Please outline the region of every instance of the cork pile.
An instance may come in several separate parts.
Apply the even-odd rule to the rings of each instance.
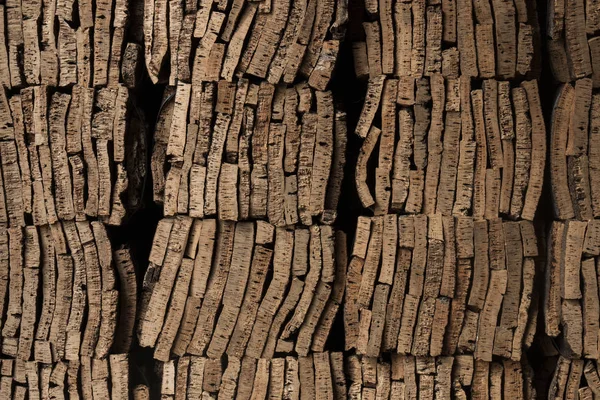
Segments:
[[[595,3],[576,1],[561,3],[550,1],[547,28],[551,71],[555,80],[561,83],[556,93],[551,115],[549,166],[554,219],[548,237],[548,263],[546,269],[544,312],[544,332],[554,340],[554,348],[545,350],[545,355],[552,357],[556,363],[548,395],[554,398],[592,398],[600,394],[600,384],[596,362],[599,358],[598,327],[600,318],[599,307],[598,276],[596,258],[600,254],[597,219],[600,215],[600,187],[598,183],[598,135],[600,127],[599,117],[600,57],[598,35],[600,10]]]
[[[0,399],[165,399],[319,400],[364,399],[591,399],[600,397],[600,267],[600,84],[600,0],[549,0],[547,16],[538,13],[536,0],[217,0],[99,0],[91,2],[63,0],[8,0],[0,6],[0,358]],[[548,92],[556,98],[553,107],[546,107]],[[545,79],[547,68],[558,87]]]
[[[8,1],[0,6],[0,171],[0,296],[1,360],[0,399],[93,398],[126,398],[129,387],[129,354],[133,339],[137,297],[136,274],[129,247],[112,246],[106,226],[122,224],[131,212],[140,207],[145,174],[146,130],[144,118],[135,107],[135,92],[140,76],[141,42],[126,34],[133,8],[124,1],[75,2],[62,1]]]
[[[162,207],[164,218],[158,222],[141,291],[137,333],[140,346],[151,348],[161,382],[159,390],[162,398],[283,398],[345,397],[343,353],[326,353],[330,332],[342,303],[346,282],[347,236],[335,227],[345,165],[347,139],[346,114],[341,103],[328,88],[347,21],[347,4],[343,1],[296,1],[170,2],[159,0],[145,3],[144,39],[146,67],[152,82],[167,82],[157,120],[151,159],[153,200]]]
[[[540,42],[535,1],[475,1],[401,2],[365,0],[363,10],[356,11],[360,22],[348,34],[352,43],[355,75],[366,82],[365,100],[354,133],[363,140],[355,169],[355,187],[366,214],[358,218],[344,301],[345,348],[364,365],[366,359],[391,356],[412,363],[400,389],[410,398],[467,398],[531,398],[533,387],[526,354],[535,336],[543,286],[539,283],[545,263],[544,226],[533,222],[542,192],[546,155],[546,132],[538,86]],[[460,379],[452,370],[454,357],[469,358],[473,379]],[[369,397],[381,396],[377,388]],[[430,368],[418,366],[427,362]]]

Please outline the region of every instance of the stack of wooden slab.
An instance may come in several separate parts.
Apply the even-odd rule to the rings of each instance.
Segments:
[[[347,387],[343,354],[339,352],[316,352],[306,356],[292,356],[271,358],[235,357],[228,357],[226,365],[219,360],[197,356],[186,356],[161,364],[162,383],[161,392],[162,399],[184,399],[211,398],[244,400],[255,399],[347,399]]]
[[[276,353],[307,355],[312,351],[322,352],[343,297],[346,278],[346,238],[343,232],[335,232],[329,225],[291,228],[276,228],[265,221],[245,222],[221,221],[213,219],[193,219],[184,215],[160,220],[150,256],[150,264],[144,280],[140,309],[138,337],[141,345],[154,347],[154,358],[166,362],[173,356],[196,355],[219,359],[224,355],[240,358],[244,356],[269,359]]]
[[[477,219],[491,219],[499,217],[533,220],[542,189],[546,154],[546,134],[536,80],[522,81],[519,85],[509,81],[498,81],[492,78],[473,82],[471,76],[459,73],[458,51],[444,51],[448,59],[444,58],[451,72],[437,71],[425,77],[405,79],[380,75],[370,79],[365,102],[356,131],[359,136],[365,138],[356,165],[355,181],[360,199],[364,207],[372,208],[376,214],[395,212],[414,214],[471,215]],[[381,116],[380,122],[374,119],[378,112]]]
[[[545,259],[543,227],[533,223],[542,192],[546,155],[546,133],[537,80],[540,70],[539,31],[535,1],[469,0],[414,1],[365,0],[363,9],[354,13],[361,24],[350,25],[356,77],[367,81],[364,102],[354,133],[363,140],[355,169],[355,185],[360,201],[370,215],[359,217],[347,278],[344,306],[345,350],[354,350],[357,364],[390,356],[409,361],[410,376],[392,372],[392,380],[403,381],[395,387],[409,398],[460,398],[529,398],[532,386],[525,354],[534,339],[543,286],[538,284]],[[373,379],[360,390],[360,364],[357,391],[368,398],[386,397],[390,379]],[[459,380],[453,371],[453,356],[477,365],[474,378]]]
[[[0,359],[0,398],[16,400],[37,399],[76,399],[80,398],[87,399],[95,398],[100,399],[129,400],[129,354],[112,354],[108,357],[103,359],[92,359],[88,357],[66,361],[59,361],[53,364],[30,361],[20,364],[12,359]]]
[[[587,221],[600,217],[600,94],[594,90],[594,84],[591,78],[581,78],[572,83],[565,83],[559,90],[554,106],[552,117],[550,160],[551,184],[555,218],[562,220],[574,219]]]
[[[326,398],[344,386],[342,353],[324,354],[325,346],[342,301],[346,282],[347,242],[345,234],[334,228],[344,172],[346,147],[346,115],[328,88],[348,19],[347,1],[317,0],[289,2],[278,0],[177,2],[158,0],[144,2],[145,64],[152,82],[167,82],[157,120],[151,164],[154,201],[162,205],[164,216],[157,227],[142,290],[138,329],[139,345],[152,348],[162,374],[162,398],[265,398],[297,397],[302,383],[306,398]]]
[[[128,89],[123,85],[97,89],[78,86],[73,87],[71,93],[60,92],[53,88],[44,85],[24,88],[7,98],[0,90],[0,108],[2,113],[0,148],[2,173],[0,177],[4,190],[0,192],[0,224],[18,227],[31,222],[36,225],[53,224],[59,221],[83,221],[97,218],[105,224],[120,225],[128,210],[138,207],[141,200],[141,188],[145,173],[139,166],[145,161],[144,138],[145,130],[137,118],[131,118]]]
[[[64,385],[66,369],[78,368],[79,363],[107,363],[109,353],[124,353],[119,357],[111,355],[111,362],[126,363],[133,336],[134,318],[136,311],[136,281],[134,267],[128,250],[124,248],[113,252],[103,224],[99,222],[77,221],[64,221],[50,225],[2,228],[0,234],[0,309],[5,310],[0,319],[2,334],[1,353],[13,359],[3,361],[0,397],[5,398],[1,393],[10,390],[13,380],[15,384],[29,384],[29,398],[35,398],[33,390],[48,390],[48,378],[56,393],[71,389]]]
[[[590,400],[596,397],[600,392],[600,377],[599,377],[596,363],[590,360],[574,359],[572,360],[566,357],[560,356],[557,360],[550,386],[548,398],[559,399],[571,399]]]
[[[176,88],[166,89],[164,105],[157,124],[152,161],[155,200],[163,203],[164,215],[184,214],[196,218],[217,217],[221,220],[239,221],[263,219],[278,227],[300,224],[308,226],[317,222],[331,224],[335,220],[345,164],[346,138],[346,114],[335,107],[332,92],[314,90],[304,82],[293,86],[276,86],[264,81],[256,85],[245,78],[241,78],[235,83],[224,81],[204,83],[202,92],[198,97],[193,94],[193,85],[179,81]]]
[[[544,306],[545,334],[554,339],[560,356],[548,394],[549,398],[591,398],[600,394],[600,382],[594,361],[600,357],[599,348],[600,302],[599,298],[597,258],[600,254],[600,211],[600,185],[597,181],[600,170],[600,95],[598,91],[600,84],[600,9],[595,2],[572,1],[550,1],[547,28],[551,70],[555,79],[562,84],[558,89],[553,107],[549,157],[551,191],[553,200],[554,221],[549,233]]]
[[[345,359],[348,384],[348,399],[410,399],[421,398],[458,399],[535,399],[536,393],[533,383],[533,370],[525,363],[506,359],[499,362],[474,361],[472,356],[466,355],[435,357],[418,357],[398,355],[392,355],[390,361],[384,361],[375,357],[365,357],[349,356]]]
[[[129,87],[134,87],[140,72],[139,67],[142,61],[142,46],[131,40],[136,36],[131,34],[130,43],[126,41],[128,23],[135,25],[140,13],[127,0],[88,2],[76,2],[67,0],[49,1],[35,0],[23,3],[19,1],[9,0],[0,7],[0,80],[4,88],[8,89],[29,86],[44,85],[69,89],[74,85],[85,87],[115,87],[124,82]],[[134,21],[130,21],[130,15],[134,16]]]
[[[596,1],[572,0],[567,1],[559,0],[549,0],[548,5],[547,32],[547,44],[549,55],[550,66],[555,79],[560,82],[566,83],[586,77],[592,77],[595,87],[600,87],[600,38],[599,34],[600,28],[600,9]]]
[[[209,0],[175,2],[164,0],[145,1],[144,22],[145,62],[151,79],[155,82],[168,76],[169,85],[175,85],[179,82],[191,82],[193,98],[199,98],[205,82],[216,82],[222,79],[231,82],[243,76],[252,76],[275,85],[280,83],[291,84],[300,77],[317,90],[325,90],[333,69],[345,30],[344,26],[348,18],[347,2],[332,0],[305,0],[292,2],[272,0],[250,1],[237,0],[216,2]]]
[[[346,350],[355,349],[357,354],[372,357],[388,352],[422,357],[461,354],[472,354],[476,360],[491,362],[494,356],[519,361],[524,350],[530,346],[536,331],[537,312],[541,286],[535,284],[536,271],[543,267],[542,244],[538,242],[534,225],[530,221],[475,220],[470,217],[407,215],[400,216],[390,214],[376,217],[360,217],[348,271],[344,304],[344,320],[346,339]]]
[[[145,170],[145,129],[143,119],[135,109],[133,97],[128,88],[134,88],[138,82],[143,62],[141,45],[134,43],[135,35],[127,35],[127,27],[134,8],[126,1],[75,2],[71,1],[36,1],[25,3],[10,0],[0,6],[0,114],[0,142],[2,158],[2,185],[5,190],[0,195],[0,224],[6,222],[6,214],[22,223],[23,217],[37,225],[53,223],[57,220],[84,220],[89,217],[114,225],[120,225],[126,210],[139,207]]]

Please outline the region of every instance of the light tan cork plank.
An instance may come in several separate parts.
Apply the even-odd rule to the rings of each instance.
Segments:
[[[370,77],[364,105],[359,118],[355,132],[359,137],[366,138],[372,127],[372,123],[379,106],[385,82],[385,75],[378,75],[380,76]]]
[[[593,218],[593,211],[591,203],[591,195],[589,175],[589,161],[587,156],[583,155],[581,156],[575,156],[567,157],[567,174],[569,190],[576,218],[583,220],[589,220]]]
[[[596,94],[592,96],[592,101],[590,119],[589,145],[588,154],[588,160],[590,184],[591,203],[593,211],[594,217],[600,216],[600,186],[597,181],[597,171],[600,170],[600,164],[598,161],[598,154],[600,154],[600,142],[599,138],[600,128],[600,96]]]
[[[300,394],[300,400],[316,399],[315,382],[315,373],[313,361],[313,354],[306,356],[298,356],[298,366],[300,386],[301,389]]]
[[[412,171],[410,171],[410,158],[412,154],[412,142],[413,138],[414,120],[408,108],[400,108],[398,111],[398,122],[400,133],[400,138],[397,143],[394,158],[392,180],[392,192],[391,207],[395,210],[400,210],[404,205],[407,200],[410,183],[410,178]],[[409,208],[407,204],[406,208]]]
[[[170,354],[175,338],[180,326],[183,315],[191,277],[194,265],[193,259],[184,258],[179,269],[173,290],[169,308],[162,328],[157,341],[154,353],[154,358],[164,362],[169,359]]]
[[[390,287],[389,285],[382,284],[378,284],[375,289],[373,299],[373,303],[371,307],[372,311],[372,315],[370,329],[368,337],[368,343],[366,349],[366,356],[376,357],[380,352],[383,336],[386,314],[386,306],[388,302]]]
[[[529,220],[533,220],[539,199],[541,195],[546,157],[546,129],[536,80],[522,82],[521,85],[526,91],[529,106],[532,125],[532,143],[531,166],[530,177],[522,213],[521,218]]]
[[[504,239],[506,258],[506,267],[508,275],[507,285],[502,308],[502,316],[500,324],[504,327],[511,328],[516,328],[518,321],[518,317],[519,301],[521,297],[523,270],[523,248],[521,240],[521,235],[519,223],[515,222],[503,222]]]
[[[367,164],[381,133],[381,129],[372,126],[360,150],[356,166],[356,172],[355,181],[359,197],[363,206],[368,208],[374,205],[375,201],[372,196],[366,181],[367,179]]]
[[[545,323],[545,330],[548,335],[554,337],[558,336],[560,332],[559,326],[561,317],[562,270],[561,266],[565,250],[562,245],[564,236],[566,229],[565,223],[561,222],[553,222],[550,229],[550,235],[548,244],[549,264],[546,270],[545,297],[544,307]]]
[[[582,262],[581,268],[583,283],[583,296],[582,301],[583,323],[583,353],[586,358],[598,359],[598,317],[600,310],[598,303],[598,291],[597,278],[594,272],[595,268],[593,259],[587,259]]]
[[[362,277],[361,276],[362,268],[364,263],[363,259],[353,256],[348,266],[346,289],[346,293],[344,303],[344,311],[343,318],[345,337],[345,347],[347,350],[355,347],[359,332],[359,309],[357,303],[358,296]]]
[[[430,28],[426,30],[426,43],[425,56],[424,75],[429,76],[434,73],[441,72],[442,62],[442,38],[443,34],[442,19],[442,6],[438,4],[436,5],[429,5],[426,10],[426,24]]]
[[[587,360],[584,366],[583,373],[590,388],[595,395],[600,392],[600,378],[598,374],[597,370],[592,360]]]
[[[471,77],[477,77],[479,73],[477,65],[477,54],[475,42],[475,32],[473,20],[472,18],[459,18],[457,20],[457,41],[459,53],[466,55],[460,58],[461,70],[463,75]],[[471,15],[473,11],[473,2],[462,0],[457,0],[456,7],[462,13],[466,13],[463,15]]]
[[[578,79],[575,83],[574,102],[572,107],[569,111],[570,117],[566,151],[566,155],[571,156],[578,156],[586,154],[588,146],[588,138],[589,116],[592,94],[592,80],[589,78]]]
[[[3,337],[16,337],[17,331],[21,323],[23,286],[23,261],[21,255],[21,245],[23,238],[23,234],[20,228],[8,228],[8,252],[4,254],[8,254],[9,268],[7,272],[9,277],[8,290],[8,298],[6,319],[3,325],[2,334]]]
[[[419,298],[410,294],[406,294],[404,301],[404,305],[398,338],[398,344],[397,351],[401,354],[410,354],[411,352],[413,337],[413,332],[416,321],[419,302]]]
[[[332,92],[316,92],[317,108],[317,132],[313,160],[313,166],[311,175],[310,212],[313,216],[317,216],[323,212],[325,204],[326,189],[331,167],[333,151],[333,118],[334,116]]]
[[[532,70],[535,56],[536,56],[535,47],[535,38],[534,27],[531,25],[523,23],[519,23],[518,29],[517,46],[517,55],[516,70],[518,74],[525,76]],[[519,6],[517,1],[516,7]]]
[[[507,270],[493,270],[490,274],[490,282],[485,304],[480,316],[480,322],[477,337],[477,342],[475,352],[475,356],[476,360],[491,361],[494,344],[494,331],[496,327],[497,320],[503,300],[503,296],[506,290],[507,284]]]
[[[410,68],[412,48],[412,25],[411,8],[410,4],[402,2],[397,2],[394,10],[396,25],[395,68],[395,73],[397,76],[404,77],[409,76],[411,72]]]
[[[564,253],[564,258],[560,260],[561,264],[562,285],[561,292],[562,299],[569,299],[573,300],[582,298],[580,279],[581,273],[582,251],[587,223],[579,221],[567,221],[564,238],[561,242]]]
[[[372,222],[373,222],[367,253],[365,259],[357,302],[358,306],[362,308],[368,308],[371,300],[376,279],[378,274],[383,245],[383,241],[384,221],[383,217],[375,217]]]
[[[470,292],[468,305],[479,309],[483,308],[488,286],[489,272],[488,245],[488,238],[487,221],[475,221],[474,226],[474,245],[475,253],[473,271],[473,285]]]
[[[512,88],[512,102],[514,105],[515,114],[514,119],[515,125],[515,135],[516,139],[515,146],[514,177],[514,182],[510,206],[509,214],[515,216],[519,216],[523,210],[523,206],[528,185],[531,162],[531,141],[532,129],[531,120],[529,116],[529,106],[525,90],[522,87]]]
[[[245,222],[236,224],[236,233],[229,276],[223,293],[223,301],[224,307],[222,310],[214,330],[213,336],[207,350],[207,355],[212,358],[218,358],[224,353],[232,333],[239,314],[242,303],[242,296],[236,295],[244,292],[250,271],[250,263],[254,241],[254,227],[252,223]]]
[[[565,389],[565,399],[574,399],[578,398],[578,390],[580,386],[584,365],[584,360],[572,360],[567,382]]]
[[[442,139],[443,127],[444,127],[445,91],[444,79],[441,74],[436,73],[430,77],[431,87],[431,96],[433,103],[431,111],[431,125],[427,134],[427,167],[425,180],[423,212],[429,214],[434,213],[437,200],[437,194],[443,147]]]
[[[457,180],[459,157],[459,143],[461,128],[461,116],[459,112],[450,111],[446,113],[444,138],[438,192],[438,197],[436,207],[436,213],[446,215],[450,215],[452,212],[455,195],[457,188]]]
[[[482,399],[489,398],[489,377],[490,363],[483,361],[475,360],[474,365],[474,369],[472,385],[471,392],[472,397],[476,399]]]
[[[486,199],[485,188],[485,184],[487,160],[487,145],[485,125],[484,110],[483,91],[479,89],[471,91],[471,100],[473,108],[473,114],[475,126],[475,138],[477,146],[475,158],[475,168],[473,188],[473,209],[472,213],[474,218],[479,219],[483,217],[485,210],[485,203]]]
[[[575,78],[581,78],[591,74],[592,70],[589,49],[587,44],[585,31],[586,27],[585,19],[584,0],[565,0],[565,48],[569,57],[573,74]]]
[[[454,297],[456,282],[456,266],[457,262],[455,230],[455,219],[450,216],[442,216],[444,244],[444,257],[443,266],[440,289],[439,292],[441,296],[445,296],[450,298]]]

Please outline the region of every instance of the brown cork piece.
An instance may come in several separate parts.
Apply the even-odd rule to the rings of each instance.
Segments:
[[[580,285],[581,267],[581,257],[586,226],[586,222],[574,221],[567,221],[562,247],[564,245],[564,257],[561,261],[561,276],[563,277],[562,284],[561,295],[563,299],[568,299],[573,300],[582,298]]]
[[[531,141],[532,147],[530,176],[525,201],[521,215],[522,219],[533,220],[541,194],[546,160],[546,129],[541,107],[541,103],[537,83],[535,80],[521,82],[521,86],[525,89],[529,105],[532,127],[532,137]]]
[[[278,228],[276,232],[275,249],[273,263],[275,269],[273,273],[273,278],[263,298],[258,310],[255,323],[251,330],[252,332],[249,339],[246,354],[254,357],[261,354],[265,345],[268,335],[265,334],[270,329],[274,316],[282,302],[290,278],[291,266],[292,262],[293,236],[291,232]]]
[[[469,285],[472,271],[471,260],[467,259],[458,260],[457,271],[457,283],[455,292],[455,296],[452,300],[448,317],[448,323],[444,339],[443,354],[455,354],[457,348],[465,314]]]
[[[480,316],[480,322],[478,332],[478,338],[476,346],[475,355],[475,359],[491,362],[492,356],[494,345],[494,331],[496,327],[497,320],[500,309],[503,304],[503,299],[507,286],[507,270],[492,270],[490,276],[490,284],[486,299],[485,305]]]
[[[384,219],[383,217],[375,217],[372,221],[372,229],[370,237],[369,244],[362,271],[362,275],[359,292],[358,293],[357,303],[360,308],[369,308],[372,298],[373,292],[379,269],[383,245]]]
[[[557,99],[553,110],[551,138],[551,146],[550,161],[552,190],[554,201],[555,217],[562,219],[572,218],[575,216],[568,186],[567,177],[567,164],[566,149],[569,129],[570,111],[573,107],[575,99],[575,92],[572,86],[567,84],[563,86]]]
[[[413,137],[414,121],[409,109],[404,108],[400,108],[398,112],[398,118],[400,133],[400,139],[397,144],[394,156],[394,160],[392,180],[392,192],[391,207],[395,210],[400,210],[407,201],[405,209],[409,212],[411,211],[408,202],[408,191],[411,183],[410,178],[413,171],[410,171],[410,158],[412,154],[411,144]],[[417,208],[415,203],[414,209]]]
[[[385,76],[382,75],[369,78],[369,84],[367,90],[365,102],[363,106],[355,132],[359,137],[366,138],[372,127],[372,123],[380,103],[385,81]]]
[[[434,213],[437,200],[437,193],[443,148],[442,137],[444,124],[443,123],[445,94],[444,78],[439,74],[435,74],[430,77],[431,87],[431,96],[433,102],[431,112],[431,125],[427,137],[427,168],[425,180],[423,212],[427,214]]]
[[[357,303],[361,280],[361,274],[364,262],[363,259],[353,256],[348,266],[346,286],[346,293],[344,301],[344,316],[343,320],[344,324],[345,340],[345,346],[347,350],[356,347],[356,343],[359,333],[359,309]]]
[[[560,344],[561,353],[565,354],[573,358],[577,358],[581,356],[583,349],[583,324],[582,309],[578,300],[568,300],[564,299],[562,303],[562,308],[561,323],[563,330],[563,337]]]
[[[488,254],[488,240],[487,221],[475,221],[474,226],[474,245],[475,253],[473,268],[473,284],[471,288],[468,303],[468,305],[476,308],[477,309],[482,309],[485,301],[485,296],[487,292],[489,276],[490,275]]]

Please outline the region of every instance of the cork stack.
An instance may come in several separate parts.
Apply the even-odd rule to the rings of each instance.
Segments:
[[[135,89],[140,77],[141,43],[129,29],[135,27],[134,3],[123,1],[73,2],[60,1],[7,2],[0,6],[0,120],[0,277],[1,374],[0,399],[91,398],[126,398],[129,387],[129,352],[133,337],[137,295],[135,271],[128,247],[113,249],[105,225],[121,225],[132,211],[139,208],[145,171],[145,129],[143,116],[135,109]]]
[[[534,1],[397,1],[366,1],[363,9],[354,11],[359,22],[348,35],[352,41],[355,75],[366,83],[365,99],[354,134],[363,139],[355,170],[355,185],[360,201],[367,212],[358,218],[347,278],[344,317],[346,351],[355,353],[359,394],[361,364],[363,376],[362,397],[379,398],[381,386],[390,387],[390,377],[364,382],[365,364],[377,364],[376,370],[392,370],[392,384],[408,398],[468,398],[531,398],[532,378],[525,353],[534,340],[543,287],[539,283],[545,257],[543,227],[533,222],[542,190],[546,155],[546,134],[538,89],[540,47],[536,5]],[[392,356],[392,363],[380,367],[381,357]],[[468,364],[470,373],[463,376],[462,370]]]
[[[328,398],[344,386],[343,353],[328,353],[326,343],[342,302],[346,282],[347,238],[335,225],[345,163],[347,133],[345,112],[328,88],[348,19],[346,1],[203,1],[170,2],[158,0],[145,3],[145,64],[152,82],[166,84],[155,130],[151,162],[154,201],[162,205],[164,217],[157,226],[142,289],[137,331],[140,346],[152,348],[158,375],[162,377],[160,392],[164,399],[209,398]]]
[[[547,350],[546,355],[554,358],[556,364],[548,394],[549,398],[592,398],[600,393],[600,382],[597,369],[598,354],[598,327],[600,323],[597,260],[599,249],[600,187],[598,183],[598,135],[600,131],[600,84],[599,21],[600,10],[594,2],[568,1],[564,4],[549,2],[549,17],[547,23],[549,37],[547,42],[553,76],[559,83],[553,108],[549,157],[550,183],[553,200],[554,221],[551,226],[548,241],[548,262],[546,268],[544,314],[545,334],[554,339],[555,347]]]

